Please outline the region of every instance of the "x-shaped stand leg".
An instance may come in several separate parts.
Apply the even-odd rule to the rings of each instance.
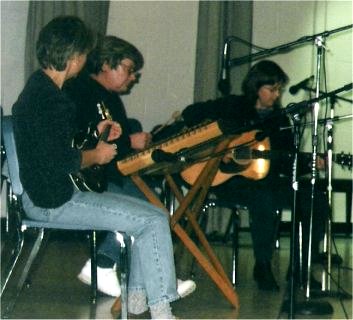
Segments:
[[[208,190],[218,169],[221,158],[211,158],[207,163],[198,177],[195,183],[187,193],[184,198],[173,179],[169,174],[165,174],[166,179],[172,191],[176,197],[180,205],[170,219],[171,228],[194,257],[227,299],[235,308],[239,309],[239,298],[230,281],[219,260],[213,251],[195,217],[200,209],[206,196]],[[145,195],[151,203],[163,209],[169,217],[169,211],[165,206],[137,173],[131,176],[134,182]],[[183,215],[186,216],[199,240],[206,252],[205,256],[198,247],[178,222]],[[229,143],[229,139],[225,139],[214,149],[215,154],[225,149]],[[192,209],[189,208],[192,203]]]

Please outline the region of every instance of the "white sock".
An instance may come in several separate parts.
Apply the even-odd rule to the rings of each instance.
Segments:
[[[172,313],[170,305],[168,302],[161,302],[150,306],[151,318],[154,319],[175,319],[175,318]]]
[[[148,310],[147,301],[146,295],[144,291],[130,291],[128,294],[128,312],[137,315],[142,313]]]

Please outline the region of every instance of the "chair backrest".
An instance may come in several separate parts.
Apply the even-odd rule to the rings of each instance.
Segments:
[[[4,143],[5,150],[8,168],[9,177],[11,182],[12,191],[16,196],[20,196],[23,192],[23,188],[19,176],[19,167],[16,147],[13,129],[12,116],[4,116],[2,122],[2,127]]]

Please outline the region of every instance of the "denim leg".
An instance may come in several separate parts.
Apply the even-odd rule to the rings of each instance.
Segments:
[[[138,290],[146,289],[149,305],[161,302],[168,302],[178,299],[176,288],[175,267],[174,263],[172,242],[168,218],[165,213],[148,202],[121,194],[105,192],[101,194],[97,193],[75,192],[71,200],[60,207],[53,209],[45,209],[34,206],[25,193],[23,197],[23,205],[28,216],[33,219],[71,224],[110,231],[124,231],[135,239],[132,249],[130,270],[129,289]]]
[[[132,180],[131,177],[123,177],[122,180],[122,186],[120,186],[114,183],[109,183],[108,186],[108,191],[111,192],[116,193],[120,193],[134,197],[140,199],[147,201],[146,197],[144,195]]]
[[[108,183],[108,191],[113,193],[124,194],[136,198],[147,201],[144,195],[139,189],[133,182],[130,177],[123,177],[123,181],[122,186],[112,183]],[[115,234],[109,232],[101,243],[98,248],[98,254],[104,255],[108,257],[119,265],[119,259],[115,258],[119,256],[120,250],[120,243],[116,241]]]

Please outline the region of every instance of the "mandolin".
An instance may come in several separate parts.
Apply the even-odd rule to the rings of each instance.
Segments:
[[[104,171],[104,166],[98,165],[94,165],[83,169],[76,173],[72,173],[69,175],[74,185],[78,190],[83,191],[87,191],[96,192],[100,193],[106,190],[107,186],[107,182]],[[97,104],[98,111],[101,116],[102,120],[106,119],[113,120],[108,109],[103,102]],[[102,141],[106,142],[109,135],[110,129],[111,126],[107,126],[98,138],[98,142]],[[80,149],[86,149],[85,144],[84,143],[79,146],[75,145]],[[88,139],[83,139],[84,141],[88,141]]]

